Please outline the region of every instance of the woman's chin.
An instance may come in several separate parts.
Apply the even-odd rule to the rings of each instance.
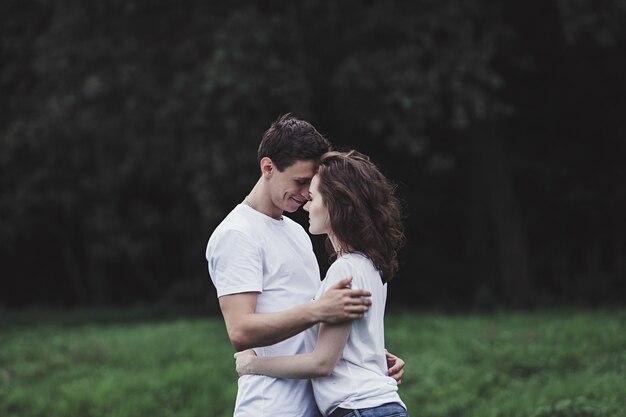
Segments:
[[[309,233],[312,235],[320,235],[325,233],[321,232],[320,231],[315,229],[310,226],[309,227]]]

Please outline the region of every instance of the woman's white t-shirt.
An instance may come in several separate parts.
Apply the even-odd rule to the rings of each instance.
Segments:
[[[316,300],[333,285],[347,276],[353,276],[352,289],[364,289],[371,292],[372,305],[363,319],[353,321],[351,327],[349,336],[341,357],[330,377],[312,379],[313,389],[318,407],[324,415],[328,415],[338,407],[349,409],[358,409],[374,407],[387,403],[396,402],[406,407],[398,395],[396,381],[387,375],[384,338],[384,314],[387,292],[387,286],[382,283],[381,276],[369,259],[359,253],[350,253],[340,257],[331,265],[323,282],[316,296]],[[312,351],[316,343],[319,325],[307,330],[306,342],[308,351]]]

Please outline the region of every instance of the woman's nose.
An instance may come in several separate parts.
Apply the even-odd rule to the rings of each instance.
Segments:
[[[311,202],[309,201],[308,201],[304,204],[303,209],[308,212],[309,211],[309,207]]]

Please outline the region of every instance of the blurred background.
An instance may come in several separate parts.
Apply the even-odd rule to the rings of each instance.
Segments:
[[[401,270],[389,289],[389,306],[453,310],[519,307],[623,305],[626,296],[626,2],[620,0],[530,0],[522,2],[494,2],[483,0],[368,1],[364,0],[282,2],[127,0],[92,1],[2,0],[0,10],[0,307],[90,307],[148,305],[203,306],[218,312],[204,257],[206,243],[214,227],[247,194],[259,175],[255,152],[263,132],[280,114],[289,113],[313,123],[338,149],[355,148],[369,155],[396,184],[405,206],[407,244],[401,254]],[[328,267],[321,239],[313,238],[322,272]],[[303,223],[302,210],[293,217]]]

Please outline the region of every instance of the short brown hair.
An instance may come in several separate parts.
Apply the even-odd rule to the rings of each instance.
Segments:
[[[340,253],[352,251],[360,252],[369,258],[381,273],[383,284],[391,280],[398,268],[397,253],[404,243],[404,237],[400,203],[395,194],[396,186],[382,174],[378,168],[367,156],[356,151],[348,152],[330,152],[322,156],[318,167],[319,189],[329,214],[330,224],[333,233],[341,246]],[[326,244],[332,261],[338,256],[333,249],[328,239]]]
[[[258,162],[264,157],[269,157],[278,170],[282,172],[288,167],[301,160],[312,160],[317,162],[324,153],[329,151],[331,147],[329,142],[308,122],[292,117],[289,113],[279,117],[264,134],[258,150]]]

